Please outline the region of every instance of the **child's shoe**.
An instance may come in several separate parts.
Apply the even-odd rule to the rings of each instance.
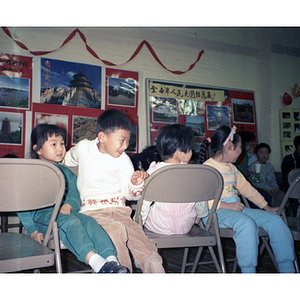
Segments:
[[[117,262],[113,261],[109,261],[104,264],[98,273],[130,273],[130,271],[125,267],[118,264]]]

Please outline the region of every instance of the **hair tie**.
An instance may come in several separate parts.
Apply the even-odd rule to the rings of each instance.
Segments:
[[[232,141],[235,133],[236,133],[236,131],[237,127],[235,126],[234,125],[231,129],[230,133],[224,142],[223,145],[224,147],[228,142],[229,140]]]
[[[211,138],[209,137],[205,139],[210,143],[211,143]]]

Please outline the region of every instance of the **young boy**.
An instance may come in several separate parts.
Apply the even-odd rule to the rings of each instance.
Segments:
[[[81,204],[76,182],[76,176],[67,168],[59,164],[65,154],[65,146],[64,141],[65,137],[65,133],[62,129],[55,125],[49,124],[39,124],[33,130],[31,134],[31,149],[33,153],[32,158],[44,160],[54,164],[61,170],[64,176],[66,184],[65,194],[56,220],[58,225],[59,232],[59,236],[65,246],[81,261],[89,264],[96,273],[127,273],[127,268],[119,265],[116,256],[116,250],[110,238],[99,224],[92,218],[84,215],[78,212]],[[46,208],[32,211],[19,212],[18,215],[24,227],[30,236],[38,242],[42,243],[53,211],[53,207]]]
[[[261,143],[257,145],[254,151],[257,157],[257,162],[253,162],[248,168],[249,174],[249,179],[253,186],[260,189],[265,191],[271,194],[272,198],[272,206],[279,207],[284,197],[285,193],[279,190],[278,184],[277,184],[273,166],[269,163],[267,161],[271,152],[271,149],[269,145],[265,143]],[[255,167],[256,163],[261,164],[261,173],[256,173]]]
[[[101,225],[111,238],[116,247],[120,264],[125,266],[132,272],[132,266],[129,251],[130,250],[136,262],[141,268],[144,273],[165,273],[162,264],[162,259],[158,254],[155,245],[147,239],[141,227],[131,219],[131,208],[125,206],[125,200],[138,200],[142,193],[144,185],[144,179],[149,175],[143,171],[134,171],[133,166],[125,151],[128,146],[130,137],[131,126],[130,122],[124,113],[116,109],[110,109],[101,114],[98,118],[97,127],[97,137],[94,141],[82,140],[67,152],[64,161],[65,165],[70,166],[78,166],[78,187],[82,201],[81,213],[94,217],[99,224]]]

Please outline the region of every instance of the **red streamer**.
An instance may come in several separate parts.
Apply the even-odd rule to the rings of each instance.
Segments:
[[[199,52],[198,56],[195,62],[185,71],[173,71],[167,68],[161,61],[156,54],[154,50],[150,44],[145,40],[142,41],[129,59],[125,63],[118,65],[106,60],[101,59],[89,45],[88,47],[87,41],[85,36],[78,28],[73,31],[65,40],[59,48],[49,51],[32,51],[28,49],[26,45],[19,41],[14,39],[11,34],[7,27],[2,27],[3,31],[21,48],[25,50],[30,52],[33,56],[41,56],[49,54],[54,52],[63,47],[74,38],[74,36],[78,33],[81,39],[84,43],[88,52],[94,57],[99,60],[104,64],[110,66],[118,66],[126,64],[135,58],[139,53],[143,47],[145,45],[155,60],[166,70],[172,73],[177,75],[181,75],[193,69],[197,63],[200,59],[204,51]]]

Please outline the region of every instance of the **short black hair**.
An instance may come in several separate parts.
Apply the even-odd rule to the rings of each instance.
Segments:
[[[158,134],[156,141],[156,146],[157,150],[163,161],[173,156],[176,151],[179,150],[185,153],[193,149],[192,148],[194,140],[194,136],[192,130],[188,127],[181,124],[174,124],[172,125],[168,125],[163,127]]]
[[[65,141],[66,135],[65,130],[57,126],[58,125],[50,124],[43,123],[38,125],[32,130],[31,137],[31,146],[32,158],[39,158],[37,152],[38,151],[42,148],[43,144],[48,140],[48,138],[54,135],[57,136],[62,136],[64,141]],[[37,145],[35,149],[33,149],[33,145]]]
[[[255,147],[254,151],[257,155],[258,150],[262,148],[267,148],[269,152],[270,153],[271,153],[271,149],[269,145],[265,143],[261,143]]]
[[[110,133],[116,130],[117,129],[121,129],[131,131],[131,123],[125,114],[121,111],[117,109],[110,109],[106,110],[98,117],[97,122],[97,134],[102,131],[106,133]]]
[[[294,145],[296,149],[300,143],[300,136],[296,136],[294,139]]]

